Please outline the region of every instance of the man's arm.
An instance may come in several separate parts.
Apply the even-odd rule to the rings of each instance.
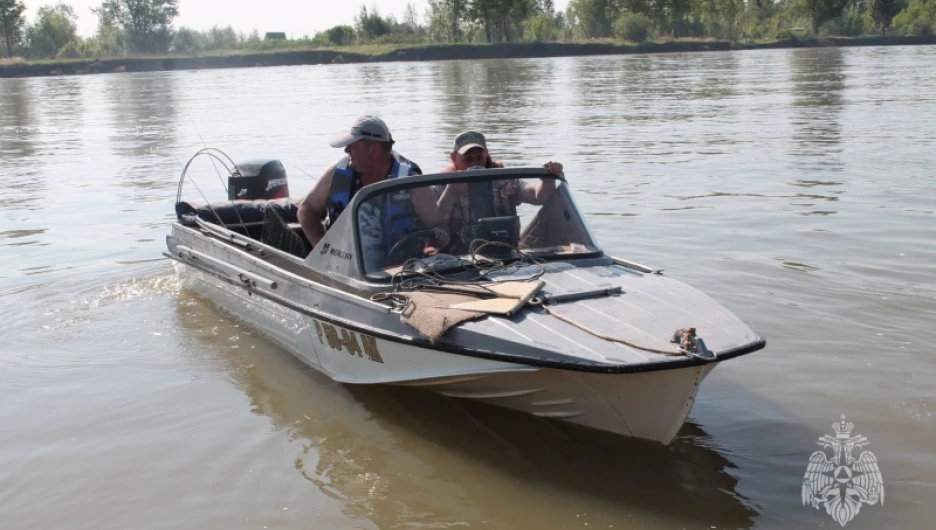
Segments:
[[[455,205],[458,201],[460,197],[467,196],[468,190],[468,185],[463,182],[458,184],[450,184],[446,185],[436,204],[437,209],[447,221],[450,217]]]
[[[298,210],[297,216],[303,232],[313,248],[317,245],[325,233],[324,227],[321,220],[325,212],[333,174],[336,165],[332,163],[324,172],[301,203]]]
[[[412,188],[412,198],[414,209],[424,224],[429,227],[435,227],[443,225],[447,221],[447,217],[440,211],[431,191],[428,187]]]
[[[543,205],[550,198],[556,187],[557,179],[547,178],[549,179],[543,179],[535,185],[531,186],[524,186],[520,193],[520,202],[537,205]],[[561,175],[563,171],[563,167],[561,163],[550,161],[543,165],[550,173],[557,176]]]
[[[439,227],[447,221],[447,217],[443,216],[437,205],[430,188],[426,187],[417,187],[412,190],[412,201],[414,209],[426,227],[427,226],[433,228]],[[418,166],[413,163],[417,175],[423,175]]]
[[[446,246],[449,242],[450,238],[446,228],[448,220],[448,216],[443,213],[439,208],[434,198],[430,189],[426,187],[412,189],[412,199],[414,208],[424,225],[435,230],[437,239],[436,244],[440,247]]]

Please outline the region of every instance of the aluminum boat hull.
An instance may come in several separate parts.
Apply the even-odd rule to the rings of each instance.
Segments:
[[[509,319],[495,316],[454,329],[442,344],[431,344],[400,322],[399,315],[365,297],[303,277],[297,262],[284,269],[282,255],[257,243],[251,252],[199,229],[175,224],[168,239],[169,255],[177,261],[187,287],[271,338],[305,363],[337,381],[350,384],[389,384],[421,388],[455,398],[477,400],[547,418],[668,444],[688,417],[703,379],[719,361],[762,348],[764,342],[733,317],[713,323],[706,338],[720,356],[713,361],[648,354],[602,340],[558,321],[543,324],[548,316],[531,312]],[[569,305],[568,312],[585,311],[607,321],[607,326],[618,326],[616,318],[633,320],[626,307],[608,306],[606,302],[596,301]],[[547,282],[558,292],[566,281],[590,281],[588,266],[569,271],[559,264]],[[645,274],[621,273],[620,278],[609,278],[610,264],[594,269],[600,277],[630,284],[633,300],[640,300],[634,285],[654,281]],[[694,299],[702,323],[712,322],[711,307],[721,307],[694,290],[677,295]],[[645,315],[646,322],[633,332],[638,339],[669,325]],[[648,301],[683,284],[668,282],[648,290]],[[280,264],[271,263],[270,256],[280,258]],[[547,333],[563,337],[565,344]]]

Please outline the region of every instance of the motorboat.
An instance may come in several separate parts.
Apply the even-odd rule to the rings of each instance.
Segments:
[[[563,421],[668,445],[688,417],[701,383],[717,364],[764,348],[765,341],[727,309],[708,296],[653,267],[605,254],[589,231],[563,175],[553,175],[541,168],[487,169],[390,179],[360,188],[313,249],[296,221],[301,198],[269,195],[285,182],[285,173],[276,161],[240,167],[228,160],[228,201],[182,200],[186,174],[183,170],[166,255],[177,263],[187,287],[266,335],[311,367],[342,383],[399,385],[424,389],[455,398],[478,400],[555,421]],[[235,187],[261,176],[260,197]]]

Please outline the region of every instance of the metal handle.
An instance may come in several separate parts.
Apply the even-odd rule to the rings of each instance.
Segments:
[[[221,260],[195,250],[190,247],[183,245],[178,245],[175,249],[179,252],[180,256],[184,253],[188,254],[190,257],[211,263],[217,267],[231,271],[238,280],[249,285],[250,282],[275,290],[278,286],[277,282],[225,262]]]
[[[604,284],[592,289],[575,290],[564,293],[546,295],[541,298],[542,302],[547,305],[552,305],[590,299],[623,294],[623,290],[621,286],[615,286],[608,284]]]

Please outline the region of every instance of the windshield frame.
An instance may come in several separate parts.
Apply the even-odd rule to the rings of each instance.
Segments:
[[[366,271],[359,222],[359,209],[374,196],[384,195],[395,190],[409,189],[441,184],[501,180],[509,177],[520,178],[552,178],[565,184],[565,191],[573,205],[581,221],[582,228],[588,236],[596,250],[587,252],[538,256],[537,259],[546,261],[593,258],[604,256],[604,251],[597,243],[586,222],[583,214],[575,201],[564,174],[555,175],[543,168],[494,168],[442,173],[437,173],[389,179],[362,187],[354,196],[346,212],[352,213],[351,226],[354,239],[355,257],[358,269],[367,280],[381,282],[391,281],[392,275],[383,271]]]

